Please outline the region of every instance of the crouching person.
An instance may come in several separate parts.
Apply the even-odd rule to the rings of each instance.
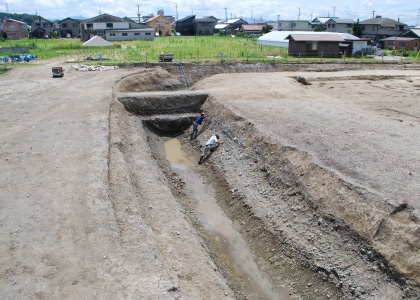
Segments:
[[[210,136],[212,137],[208,140],[203,152],[198,163],[199,164],[201,164],[204,157],[207,154],[208,150],[213,151],[222,143],[219,140],[219,136],[217,135],[213,135],[215,136]]]

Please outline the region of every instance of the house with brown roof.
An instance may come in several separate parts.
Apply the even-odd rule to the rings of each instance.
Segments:
[[[288,54],[292,56],[307,57],[335,57],[339,56],[340,48],[340,43],[343,43],[345,41],[340,35],[328,33],[329,34],[324,34],[308,32],[307,34],[291,34],[286,37],[289,41],[289,47]]]
[[[102,14],[100,15],[80,22],[81,36],[81,41],[86,41],[95,36],[99,36],[105,39],[108,35],[112,40],[117,40],[117,37],[122,38],[120,40],[131,40],[129,33],[130,29],[144,29],[149,27],[136,23],[130,20],[124,19],[107,14]],[[106,35],[106,31],[112,31],[113,30],[124,30],[124,32],[112,32],[113,34]],[[143,35],[135,35],[133,30],[133,35],[140,39]],[[150,38],[149,33],[147,36],[148,40]]]
[[[249,35],[261,35],[262,33],[262,28],[266,25],[262,24],[243,24],[239,30],[239,32],[241,32],[245,33]]]
[[[213,35],[215,27],[215,26],[217,22],[214,17],[207,17],[209,18],[203,17],[205,18],[195,18],[194,23],[195,35]]]
[[[50,21],[40,16],[37,16],[31,23],[31,33],[32,37],[38,38],[42,38],[46,36],[50,36],[51,32],[55,31],[56,27],[53,22]]]
[[[0,32],[5,32],[7,35],[7,39],[16,40],[23,38],[28,38],[28,27],[26,23],[9,18],[4,18],[0,20]]]
[[[70,18],[66,18],[61,21],[58,22],[59,26],[59,30],[62,37],[66,37],[69,33],[71,38],[72,37],[80,37],[80,22],[81,21]]]
[[[417,51],[420,49],[419,47],[420,43],[420,39],[418,36],[417,38],[413,37],[390,37],[385,39],[384,40],[385,44],[384,47],[385,49],[396,50],[402,50]]]
[[[165,35],[166,36],[170,36],[171,34],[171,21],[167,18],[166,17],[161,15],[157,15],[145,21],[146,26],[153,28],[158,33],[160,37],[161,36]]]
[[[406,24],[387,18],[383,18],[379,16],[375,18],[368,19],[360,22],[362,33],[361,38],[367,38],[371,40],[373,44],[375,44],[379,47],[383,47],[383,41],[382,40],[392,36],[397,36],[403,33]]]
[[[327,32],[349,33],[351,34],[353,32],[352,27],[353,29],[354,20],[352,19],[331,18],[330,18],[326,23],[325,21],[325,28]]]

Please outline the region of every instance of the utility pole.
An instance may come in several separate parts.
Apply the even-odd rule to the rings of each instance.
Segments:
[[[418,9],[417,20],[417,24],[415,25],[419,26],[420,12],[420,8]]]
[[[178,22],[178,16],[177,3],[176,6],[176,19]]]
[[[394,47],[392,48],[394,48],[393,52],[393,56],[395,56],[396,43],[397,39],[397,35],[399,26],[399,22],[400,18],[398,16],[397,26],[395,32]]]
[[[251,23],[253,19],[253,10],[251,10]]]
[[[299,7],[298,20],[299,22],[300,18],[300,5]]]
[[[227,7],[224,8],[225,12],[225,21],[227,21]]]
[[[311,12],[311,16],[310,19],[312,22],[313,18],[312,20],[313,12]]]
[[[136,5],[138,9],[137,15],[138,17],[138,21],[140,25],[141,19],[140,21],[140,16],[139,7],[142,5]]]
[[[375,18],[375,10],[373,10],[372,13],[372,18]]]
[[[8,2],[5,2],[6,10],[7,13],[9,13]]]
[[[333,12],[333,17],[335,17],[335,15],[336,7],[334,5]]]
[[[98,14],[99,13],[100,16],[102,14],[101,7],[100,5],[99,10]]]

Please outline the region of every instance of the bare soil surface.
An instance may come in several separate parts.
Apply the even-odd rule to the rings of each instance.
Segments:
[[[220,204],[257,255],[260,266],[305,299],[417,299],[420,280],[419,196],[420,184],[420,71],[396,69],[359,71],[228,74],[215,75],[195,84],[193,90],[207,93],[211,96],[203,105],[212,115],[197,140],[190,142],[188,130],[180,138],[188,155],[197,158],[209,136],[217,131],[225,143],[196,169],[214,187]],[[240,292],[241,281],[234,278],[224,266],[189,206],[183,183],[162,158],[161,140],[141,125],[141,117],[127,112],[117,98],[119,94],[171,90],[181,87],[180,79],[160,69],[129,68],[102,72],[77,72],[66,64],[64,78],[51,78],[51,63],[30,68],[14,69],[1,77],[0,110],[0,287],[4,299],[247,299]],[[302,75],[312,85],[303,85],[295,80]]]

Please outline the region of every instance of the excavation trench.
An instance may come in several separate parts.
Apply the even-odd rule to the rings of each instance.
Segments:
[[[281,282],[273,282],[273,278],[266,272],[260,269],[253,254],[246,241],[239,232],[235,230],[233,223],[217,203],[214,189],[199,175],[193,170],[191,158],[182,150],[182,146],[178,139],[174,138],[165,142],[164,146],[166,158],[169,162],[172,169],[178,174],[185,184],[185,188],[188,198],[192,199],[192,202],[195,212],[204,228],[210,236],[210,238],[218,243],[218,247],[223,251],[228,259],[227,263],[233,267],[233,271],[237,278],[242,278],[243,293],[246,294],[248,299],[270,299],[274,300],[291,299],[292,291],[281,287]]]
[[[393,208],[382,204],[378,196],[342,180],[331,172],[313,163],[308,154],[272,141],[252,123],[228,110],[221,104],[204,94],[189,92],[151,93],[121,94],[118,99],[130,117],[136,118],[136,126],[141,125],[140,133],[145,136],[155,162],[159,167],[172,194],[184,209],[185,215],[203,241],[211,257],[227,281],[237,299],[286,299],[300,297],[304,299],[383,299],[398,298],[416,299],[417,292],[410,282],[394,269],[368,239],[364,228],[382,218],[386,219]],[[215,133],[219,134],[224,143],[199,166],[197,161],[208,138]],[[190,142],[189,135],[193,120],[202,109],[213,116],[201,126],[197,139]]]

